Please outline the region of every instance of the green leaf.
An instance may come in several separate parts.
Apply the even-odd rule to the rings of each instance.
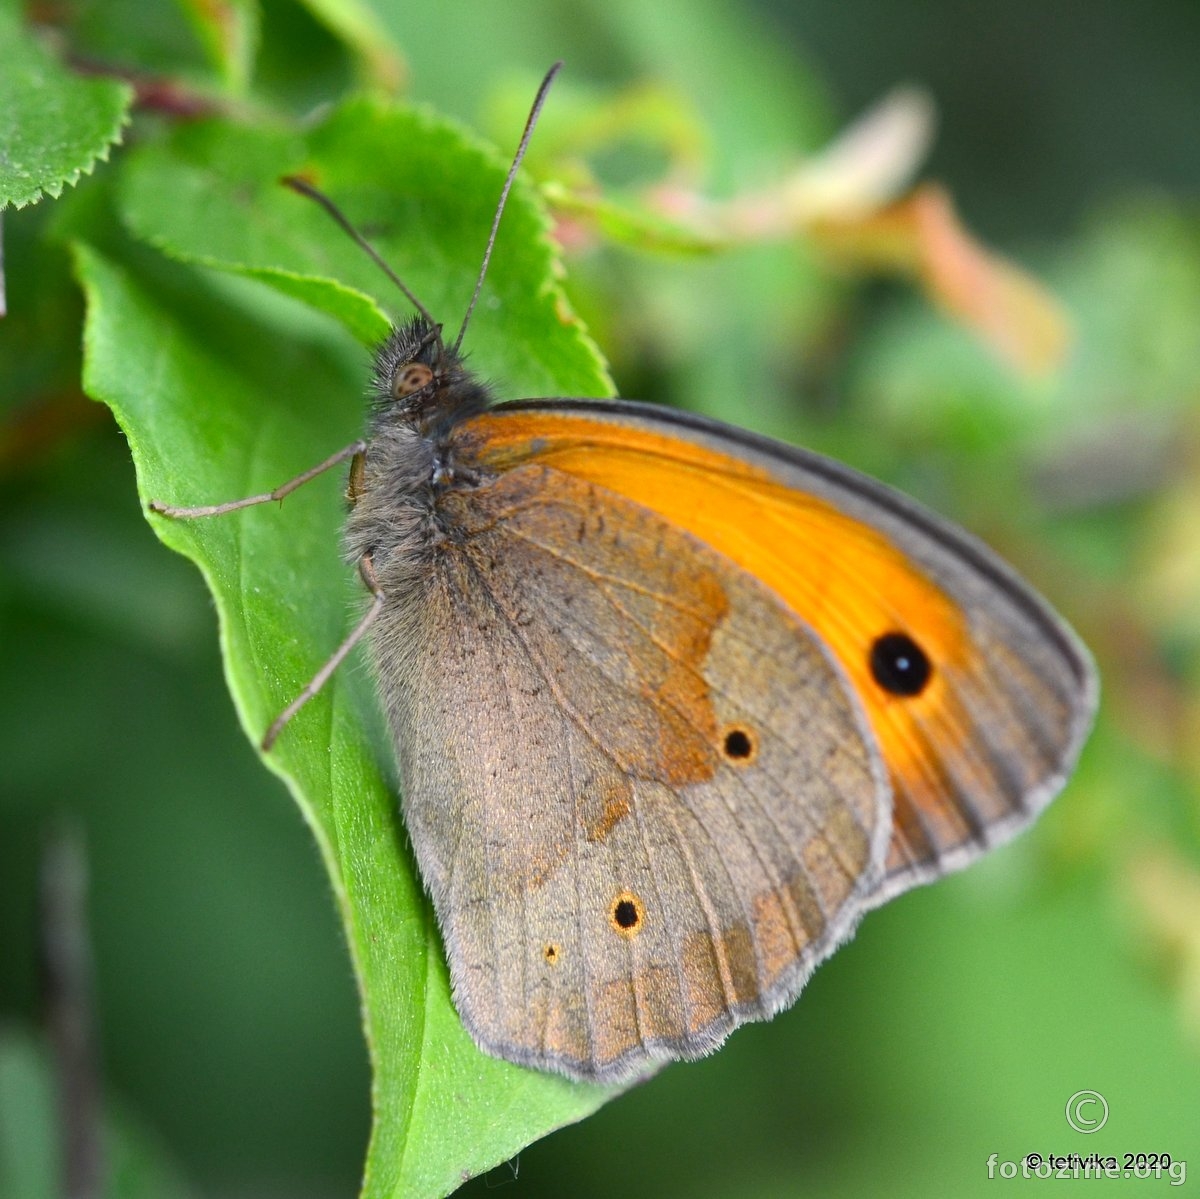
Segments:
[[[105,79],[82,80],[69,72],[31,36],[21,30],[16,14],[0,5],[0,171],[0,209],[9,203],[19,208],[38,200],[44,192],[55,198],[66,184],[74,185],[82,175],[91,173],[97,160],[107,160],[110,146],[120,139],[132,99],[132,90],[127,84]]]
[[[302,0],[312,15],[351,50],[358,60],[364,84],[371,84],[390,93],[398,92],[407,78],[408,71],[402,52],[383,23],[372,8],[358,0]]]
[[[292,134],[209,123],[139,152],[123,189],[125,216],[135,232],[179,258],[224,269],[218,274],[131,253],[124,264],[81,244],[76,261],[88,297],[84,387],[111,407],[130,441],[142,498],[195,504],[261,492],[321,460],[360,435],[367,357],[323,312],[359,337],[365,333],[390,285],[318,208],[276,183],[281,171],[304,167],[376,242],[432,310],[457,320],[469,297],[505,169],[502,159],[429,115],[359,101],[342,107],[300,141]],[[374,1126],[363,1192],[369,1196],[443,1194],[551,1129],[586,1115],[615,1093],[508,1065],[476,1051],[453,1010],[439,937],[404,839],[390,777],[390,756],[364,670],[350,663],[288,727],[266,763],[286,781],[317,839],[341,910],[362,994],[365,1030],[374,1068]],[[217,601],[227,679],[248,735],[257,740],[271,719],[297,694],[351,627],[353,584],[337,553],[340,479],[325,476],[286,500],[203,522],[152,520],[160,538],[198,563]],[[482,375],[507,381],[509,394],[606,394],[610,389],[598,355],[564,305],[544,215],[520,185],[512,194],[489,277],[466,342]]]
[[[174,257],[262,279],[284,292],[336,317],[365,345],[374,345],[386,335],[391,323],[381,306],[360,288],[352,290],[337,279],[337,265],[351,246],[348,238],[313,204],[281,185],[280,179],[307,164],[305,141],[286,130],[243,127],[215,121],[182,128],[170,141],[148,145],[131,155],[123,180],[123,214],[134,232]]]
[[[0,1109],[6,1113],[5,1121],[0,1121],[0,1193],[19,1199],[54,1193],[60,1184],[58,1134],[55,1117],[55,1097],[53,1083],[45,1062],[31,1042],[11,1029],[4,1029],[0,1034]]]
[[[123,189],[123,213],[134,233],[180,259],[258,278],[336,317],[364,344],[377,344],[392,323],[384,310],[407,312],[406,300],[318,206],[280,184],[282,175],[302,173],[331,196],[435,315],[458,321],[470,299],[507,163],[463,130],[420,109],[403,109],[362,97],[341,105],[303,138],[286,130],[237,127],[217,120],[183,129],[168,141],[132,154]],[[514,396],[611,394],[611,385],[593,343],[582,336],[553,280],[559,268],[548,237],[548,219],[519,179],[499,231],[491,269],[467,344],[473,358]]]
[[[236,94],[244,94],[249,84],[260,39],[260,12],[257,0],[179,0],[182,9],[200,40],[210,60],[220,72],[228,88]]]
[[[36,1199],[62,1193],[61,1113],[49,1056],[29,1034],[12,1026],[0,1026],[0,1113],[0,1194],[7,1199]],[[100,1115],[101,1152],[104,1171],[101,1194],[108,1199],[183,1199],[189,1192],[174,1168],[135,1122],[110,1103]]]

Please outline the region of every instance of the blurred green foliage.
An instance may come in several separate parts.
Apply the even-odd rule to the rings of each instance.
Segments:
[[[395,853],[382,783],[358,810],[344,793],[336,820],[301,798],[334,885],[302,819],[246,740],[222,682],[213,606],[191,565],[163,551],[142,516],[127,444],[83,388],[116,404],[150,484],[187,503],[202,485],[256,491],[350,440],[359,426],[368,340],[397,302],[322,218],[264,183],[298,157],[317,163],[366,209],[393,264],[449,325],[465,307],[497,177],[540,73],[557,57],[569,60],[528,160],[531,181],[609,206],[598,226],[581,206],[559,209],[567,296],[604,352],[620,393],[685,405],[838,455],[959,519],[999,548],[1068,615],[1097,655],[1106,692],[1099,725],[1074,781],[1032,832],[974,869],[875,912],[780,1019],[741,1031],[711,1060],[670,1069],[465,1188],[468,1194],[731,1195],[987,1194],[989,1154],[1166,1152],[1200,1166],[1200,220],[1181,189],[1200,181],[1193,6],[1002,5],[911,7],[825,1],[771,13],[729,0],[365,6],[346,0],[148,6],[111,0],[42,12],[54,25],[21,33],[12,0],[0,6],[0,62],[33,64],[41,87],[62,89],[63,132],[35,185],[62,198],[3,213],[9,315],[0,327],[0,1090],[0,1195],[38,1195],[54,1142],[36,958],[38,864],[56,817],[70,811],[86,831],[96,1022],[114,1151],[110,1195],[178,1191],[311,1195],[353,1193],[367,1148],[370,1088],[351,963],[361,912],[338,872],[358,812]],[[1053,378],[1023,379],[907,286],[836,270],[811,237],[687,247],[653,200],[663,185],[717,204],[770,190],[877,94],[915,72],[934,89],[945,133],[932,161],[966,213],[1044,279],[1070,310],[1074,349]],[[604,374],[551,297],[533,195],[519,188],[469,340],[474,360],[507,394],[603,390]],[[285,540],[297,619],[328,647],[344,629],[354,585],[337,563],[335,480],[242,527],[167,536],[204,555],[221,594],[220,537]],[[495,1161],[507,1136],[581,1115],[594,1100],[537,1103],[500,1070],[471,1082],[485,1132],[464,1132],[453,1098],[425,1096],[428,1189],[447,1160]],[[447,1012],[418,897],[407,894],[389,943],[386,896],[372,896],[387,1012],[405,1011],[411,983]],[[249,712],[265,715],[307,652],[287,629],[246,650],[224,606],[228,681]],[[1087,1087],[1105,1095],[1112,1115],[1098,1135],[1074,1133],[1063,1118],[1068,1096]],[[340,729],[371,706],[362,670],[350,666],[326,717]],[[127,77],[137,98],[123,145],[96,166],[131,90],[78,74]],[[312,744],[277,769],[316,777],[321,763]],[[82,375],[80,281],[88,287],[89,375]],[[385,1194],[393,1150],[377,1144],[372,1186]],[[462,120],[500,147],[491,151],[433,113]],[[254,606],[235,555],[223,575]],[[326,111],[359,87],[376,96]]]

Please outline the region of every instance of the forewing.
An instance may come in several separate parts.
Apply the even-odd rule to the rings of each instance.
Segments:
[[[1090,726],[1098,692],[1091,660],[1070,629],[1029,586],[980,542],[894,491],[827,459],[693,416],[644,405],[563,400],[508,404],[476,418],[463,432],[485,470],[508,471],[525,464],[542,465],[628,498],[699,540],[767,586],[836,658],[859,696],[892,781],[894,824],[887,863],[871,904],[965,864],[1025,826],[1063,785]],[[897,632],[913,637],[932,663],[930,682],[916,695],[898,695],[881,686],[870,662],[878,638]]]

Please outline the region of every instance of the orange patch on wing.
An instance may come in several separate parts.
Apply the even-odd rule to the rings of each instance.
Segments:
[[[631,814],[632,787],[627,777],[615,774],[610,778],[605,778],[595,793],[586,792],[582,795],[580,816],[584,835],[589,842],[604,842],[615,827]]]
[[[677,974],[671,968],[650,966],[623,978],[618,978],[598,985],[591,996],[594,1061],[601,1066],[606,1065],[638,1046],[651,1042],[676,1042],[685,1034]]]
[[[540,1041],[545,1053],[578,1063],[588,1062],[592,1052],[592,1039],[586,1002],[582,994],[559,995],[553,1002],[544,997],[534,1003],[528,1010],[528,1023],[515,1038],[515,1043],[523,1048],[536,1048]]]
[[[658,653],[629,656],[626,686],[644,701],[634,710],[610,710],[593,729],[626,774],[660,780],[675,789],[711,779],[718,764],[717,723],[707,682],[695,666],[707,660],[713,634],[728,610],[728,600],[717,571],[696,569],[677,579],[676,603],[658,605],[644,631],[658,646]],[[669,566],[687,553],[687,540],[673,529],[665,537],[663,523],[635,503],[623,502],[585,478],[525,462],[526,470],[500,470],[496,479],[467,498],[449,496],[445,502],[459,526],[480,537],[492,528],[519,529],[531,542],[568,561],[585,540],[588,567],[596,578],[634,587],[669,576]],[[597,819],[588,813],[585,824],[598,829],[598,839],[628,812],[628,803]],[[579,513],[579,523],[564,519],[564,512]],[[597,585],[584,574],[579,585]],[[608,616],[593,617],[604,626]],[[638,521],[652,527],[638,529]]]
[[[480,466],[503,473],[534,462],[602,486],[641,504],[725,555],[774,591],[810,627],[837,658],[860,696],[893,776],[920,807],[947,808],[921,728],[926,721],[948,730],[963,730],[971,725],[948,689],[944,667],[969,672],[970,646],[962,617],[954,603],[884,535],[811,494],[784,485],[764,469],[681,438],[574,412],[486,413],[472,420]],[[882,689],[871,674],[870,651],[875,638],[896,630],[915,636],[934,664],[930,682],[918,696],[898,698]]]
[[[667,650],[665,671],[658,677],[643,680],[643,696],[650,701],[657,716],[653,761],[658,777],[675,789],[712,779],[716,767],[717,722],[707,681],[695,667],[708,658],[713,632],[728,610],[728,600],[718,577],[707,570],[691,579],[686,601],[703,615],[698,621],[691,612],[684,617],[664,607],[651,632]],[[605,509],[606,519],[613,519],[613,510]]]
[[[639,1045],[643,1039],[638,1024],[637,998],[631,980],[624,978],[613,980],[597,987],[591,997],[593,1016],[591,1025],[595,1060],[602,1065],[610,1063]]]
[[[758,963],[753,936],[745,922],[738,922],[715,937],[707,930],[692,932],[684,939],[681,966],[689,1009],[689,1028],[692,1033],[699,1033],[733,1008],[754,1003],[759,997]]]
[[[753,898],[752,917],[755,941],[762,964],[764,991],[772,987],[781,974],[803,956],[812,944],[824,935],[825,921],[820,901],[804,877],[797,875],[778,888],[761,893]]]

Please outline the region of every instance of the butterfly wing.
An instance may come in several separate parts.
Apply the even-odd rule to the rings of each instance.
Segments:
[[[960,867],[1024,827],[1063,785],[1091,725],[1098,687],[1090,658],[1069,628],[1027,584],[980,542],[898,493],[829,459],[687,414],[640,404],[552,400],[505,404],[474,419],[461,433],[484,470],[504,472],[541,466],[629,499],[700,542],[766,586],[836,659],[859,698],[887,769],[893,793],[893,826],[887,861],[868,903],[878,904],[909,887]]]
[[[656,1058],[692,1057],[714,1048],[737,1023],[768,1017],[795,997],[813,967],[847,937],[880,877],[892,826],[888,781],[844,672],[803,622],[753,576],[646,507],[573,475],[530,460],[443,495],[438,513],[446,535],[425,566],[421,593],[380,617],[376,646],[401,774],[405,819],[445,938],[457,1008],[477,1043],[502,1057],[583,1078],[613,1081],[644,1070]],[[380,555],[375,562],[385,592],[395,563]]]

